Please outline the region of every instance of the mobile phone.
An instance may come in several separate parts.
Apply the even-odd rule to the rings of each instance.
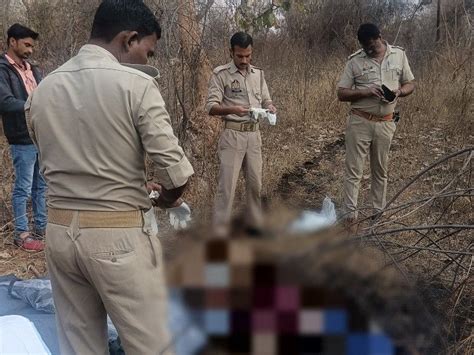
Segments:
[[[383,94],[385,99],[389,102],[390,102],[394,101],[396,97],[395,93],[386,86],[384,85],[382,85]]]

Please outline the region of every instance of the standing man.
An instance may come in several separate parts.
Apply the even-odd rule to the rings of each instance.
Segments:
[[[156,81],[153,77],[121,63],[144,65],[153,54],[162,30],[151,10],[141,1],[119,0],[103,0],[95,15],[89,43],[83,46],[77,55],[47,77],[35,91],[25,107],[40,154],[42,169],[48,185],[49,206],[47,256],[48,270],[51,277],[61,354],[108,354],[107,329],[107,314],[111,317],[127,354],[167,354],[170,340],[167,328],[166,295],[161,246],[157,236],[156,222],[146,186],[145,153],[157,164],[158,177],[162,188],[156,205],[167,208],[180,206],[180,197],[193,170],[172,130],[170,119]],[[149,74],[158,70],[143,66]]]
[[[393,117],[395,108],[398,98],[410,95],[414,90],[414,77],[408,63],[406,54],[403,48],[389,45],[382,37],[376,25],[368,23],[360,26],[357,35],[362,48],[350,56],[338,85],[337,95],[340,101],[351,101],[351,109],[346,131],[346,155],[344,193],[344,204],[348,225],[354,225],[358,215],[357,204],[359,189],[366,157],[370,154],[371,180],[371,187],[370,198],[375,212],[381,212],[385,206],[386,199],[388,159],[390,146],[396,127]],[[384,96],[382,84],[391,89],[393,97],[390,102]]]
[[[240,171],[243,165],[245,173],[248,214],[248,225],[247,232],[251,235],[259,235],[263,221],[261,207],[262,170],[261,137],[259,129],[259,123],[251,120],[250,108],[264,108],[275,114],[276,109],[272,102],[264,76],[263,70],[251,65],[253,46],[253,39],[248,33],[238,32],[233,35],[230,41],[230,53],[232,61],[215,69],[210,80],[206,108],[209,114],[219,116],[225,121],[225,128],[220,137],[218,145],[218,152],[220,163],[219,179],[213,217],[214,231],[219,236],[224,236],[228,234],[235,191]]]
[[[40,251],[44,249],[43,239],[47,221],[46,203],[45,199],[46,187],[45,181],[39,171],[38,152],[29,135],[25,118],[24,107],[26,101],[41,79],[41,74],[37,67],[30,64],[27,60],[33,52],[35,43],[39,34],[19,24],[14,24],[7,30],[7,42],[8,48],[6,53],[0,56],[0,113],[3,122],[4,132],[9,144],[15,173],[15,179],[12,197],[12,202],[15,230],[14,243],[27,251]],[[34,220],[34,229],[31,233],[28,225],[27,204],[31,195]]]

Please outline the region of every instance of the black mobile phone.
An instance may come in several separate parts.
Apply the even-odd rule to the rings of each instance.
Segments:
[[[384,85],[382,85],[383,95],[384,93],[384,98],[389,102],[390,102],[394,101],[396,97],[395,93],[386,86]]]

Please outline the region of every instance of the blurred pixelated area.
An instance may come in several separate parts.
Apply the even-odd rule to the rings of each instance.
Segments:
[[[332,230],[303,238],[289,237],[271,241],[259,240],[250,240],[244,237],[228,240],[211,239],[206,241],[185,243],[181,249],[185,251],[173,258],[168,267],[168,274],[171,295],[185,305],[192,316],[190,320],[206,334],[207,342],[200,354],[393,354],[426,353],[437,347],[441,330],[437,325],[436,314],[432,306],[422,302],[413,285],[404,280],[393,268],[383,266],[383,257],[379,251],[346,238],[342,231]],[[186,327],[181,335],[186,338]]]

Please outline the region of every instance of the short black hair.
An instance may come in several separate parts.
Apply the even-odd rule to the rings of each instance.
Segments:
[[[380,37],[380,33],[381,34],[379,29],[375,24],[371,23],[366,23],[361,25],[360,26],[357,33],[357,35],[358,41],[362,44],[372,39],[376,39]]]
[[[35,40],[39,37],[38,33],[20,24],[16,23],[15,22],[7,31],[7,45],[9,46],[11,37],[12,38],[16,40],[18,40],[26,38],[31,38]]]
[[[230,41],[231,49],[234,49],[235,46],[238,46],[242,48],[246,48],[251,45],[253,45],[253,41],[252,37],[248,34],[244,32],[237,32],[232,36]]]
[[[91,39],[100,39],[110,43],[121,31],[134,31],[138,32],[138,39],[151,35],[155,33],[158,39],[161,37],[161,28],[157,19],[149,7],[146,6],[142,0],[103,0],[96,12],[93,23],[91,33]]]

